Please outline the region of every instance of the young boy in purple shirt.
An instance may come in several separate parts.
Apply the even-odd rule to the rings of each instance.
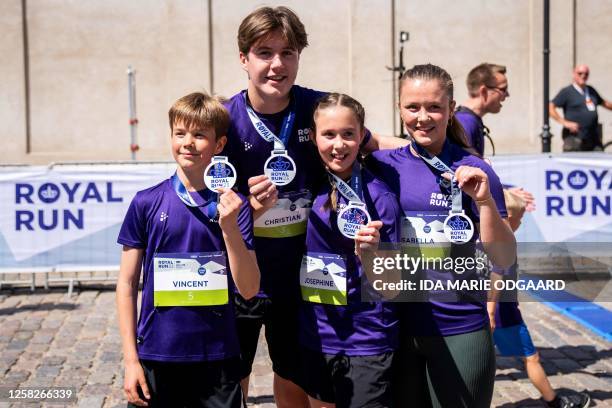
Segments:
[[[280,407],[305,407],[309,404],[306,395],[299,387],[300,382],[297,313],[300,298],[299,285],[299,271],[303,253],[307,218],[312,205],[313,195],[325,176],[316,151],[309,139],[309,134],[315,102],[326,93],[295,85],[301,52],[308,44],[305,28],[295,13],[286,7],[261,7],[245,17],[238,30],[238,43],[240,62],[248,77],[248,88],[233,96],[226,104],[231,120],[225,153],[236,166],[240,176],[239,191],[248,196],[254,211],[254,229],[258,260],[261,271],[261,290],[257,298],[247,302],[236,295],[236,315],[241,348],[243,385],[245,394],[262,324],[266,326],[265,334],[274,373],[274,391],[276,404]],[[395,147],[406,143],[401,139],[380,137],[367,131],[361,147],[370,152],[382,146]],[[265,173],[280,161],[292,174],[276,187]]]
[[[201,93],[192,93],[176,101],[169,111],[172,153],[178,167],[173,177],[138,193],[131,202],[117,240],[123,247],[117,290],[117,305],[125,368],[124,392],[131,406],[193,406],[240,407],[242,403],[239,370],[239,347],[231,298],[233,286],[245,298],[252,298],[259,290],[259,272],[253,249],[252,216],[247,200],[226,187],[211,191],[205,187],[204,172],[214,155],[220,153],[224,146],[229,122],[228,113],[218,100]],[[135,318],[141,268],[143,272],[142,300],[138,322]]]
[[[306,250],[300,273],[300,283],[303,302],[300,308],[299,318],[302,365],[304,372],[303,386],[310,398],[310,407],[328,406],[334,404],[339,407],[391,406],[391,364],[397,343],[398,321],[394,305],[388,303],[363,301],[368,296],[362,292],[369,289],[362,265],[361,252],[377,250],[378,242],[398,242],[400,227],[400,209],[395,196],[384,184],[358,163],[359,145],[365,134],[364,122],[365,112],[360,103],[347,95],[332,93],[319,100],[314,115],[314,141],[322,161],[328,172],[328,181],[315,196],[308,220],[306,239]],[[352,206],[365,210],[372,221],[365,217],[353,227],[360,227],[351,238],[340,231],[347,226],[342,221]]]

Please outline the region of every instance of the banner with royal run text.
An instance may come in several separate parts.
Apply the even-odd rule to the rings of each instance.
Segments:
[[[173,163],[139,163],[113,164],[58,164],[50,166],[0,166],[0,258],[0,272],[55,271],[105,269],[114,270],[118,268],[120,247],[116,242],[118,232],[128,207],[136,192],[158,183],[172,174],[177,166]]]

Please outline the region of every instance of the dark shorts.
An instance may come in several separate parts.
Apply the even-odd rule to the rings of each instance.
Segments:
[[[257,348],[261,327],[265,324],[265,336],[273,370],[279,376],[300,385],[298,333],[298,304],[290,302],[274,302],[269,298],[257,297],[247,300],[237,295],[234,297],[237,329],[241,352],[241,363],[240,374],[243,379],[250,375]]]
[[[419,407],[486,408],[490,407],[493,393],[495,370],[495,355],[491,333],[488,327],[479,331],[451,336],[401,336],[399,349],[393,364],[393,389],[395,406],[400,407],[410,406]]]
[[[238,357],[230,359],[216,361],[189,363],[176,363],[141,360],[150,394],[149,407],[196,407],[219,408],[242,408],[242,396],[239,373],[240,363]],[[128,408],[136,406],[128,403]]]
[[[337,408],[360,407],[390,407],[392,403],[391,387],[393,352],[384,353],[378,355],[362,356],[331,355],[303,348],[300,352],[304,377],[303,388],[309,396],[318,400],[330,403],[335,403]]]

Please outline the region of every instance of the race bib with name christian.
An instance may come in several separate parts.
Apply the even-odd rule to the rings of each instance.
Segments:
[[[347,305],[347,278],[346,263],[343,257],[336,254],[332,254],[309,252],[303,258],[300,273],[300,283],[302,299],[309,302],[336,305]]]
[[[305,234],[308,217],[312,206],[312,197],[309,191],[304,190],[296,192],[279,193],[279,198],[275,206],[268,210],[254,221],[254,235],[257,237],[272,238],[282,238],[298,236]]]
[[[204,306],[223,305],[228,303],[228,283],[225,251],[217,252],[189,253],[159,253],[154,256],[154,307],[171,306]]]

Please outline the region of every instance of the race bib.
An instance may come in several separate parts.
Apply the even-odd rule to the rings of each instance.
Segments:
[[[205,253],[164,253],[156,254],[153,261],[154,265],[154,307],[171,306],[202,306],[223,305],[228,303],[228,283],[225,251]]]
[[[272,238],[283,238],[297,236],[305,234],[308,218],[312,204],[312,200],[310,192],[303,190],[298,192],[283,193],[279,194],[279,198],[275,206],[268,210],[254,221],[254,235],[257,237]]]
[[[347,292],[346,287],[347,279],[346,262],[342,256],[335,254],[327,254],[323,253],[309,252],[303,258],[300,273],[300,284],[302,299],[309,302],[334,305],[347,305]]]
[[[423,256],[429,258],[445,257],[449,255],[451,246],[449,241],[444,234],[444,221],[449,213],[440,211],[440,212],[433,211],[427,212],[411,211],[407,211],[402,220],[401,238],[402,246],[411,256]]]

